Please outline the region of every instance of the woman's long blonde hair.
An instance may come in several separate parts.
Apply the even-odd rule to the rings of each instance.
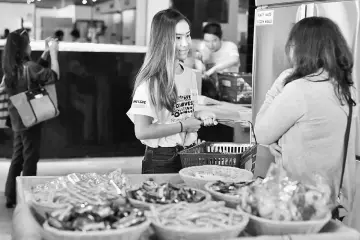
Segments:
[[[175,75],[175,59],[176,55],[175,48],[176,34],[175,29],[178,22],[185,20],[190,25],[188,19],[178,11],[173,9],[166,9],[157,13],[152,20],[149,46],[142,66],[136,77],[133,95],[137,88],[144,82],[149,81],[149,93],[151,104],[153,104],[158,111],[164,108],[172,112],[177,99],[177,92],[174,79]]]

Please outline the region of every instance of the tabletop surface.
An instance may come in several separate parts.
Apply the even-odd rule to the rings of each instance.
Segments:
[[[17,187],[19,203],[14,211],[13,220],[13,240],[46,240],[46,234],[41,227],[39,219],[35,218],[29,203],[26,202],[26,195],[25,193],[30,191],[31,187],[56,178],[55,176],[50,176],[42,177],[17,177]],[[282,240],[286,239],[297,240],[328,240],[332,239],[351,240],[360,240],[360,233],[353,229],[349,228],[342,224],[334,221],[330,221],[319,234],[282,236],[263,236],[234,238],[240,240]],[[138,184],[150,178],[157,182],[164,182],[181,183],[183,182],[178,174],[128,174],[131,184]],[[157,240],[150,236],[148,231],[140,240]],[[25,229],[24,226],[28,226]]]

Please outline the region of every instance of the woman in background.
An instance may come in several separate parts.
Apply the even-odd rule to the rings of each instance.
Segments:
[[[178,152],[183,149],[194,145],[197,141],[197,133],[203,122],[205,126],[215,124],[215,117],[213,113],[196,111],[198,90],[195,73],[189,68],[181,64],[187,57],[191,45],[190,26],[189,21],[180,13],[172,8],[158,12],[152,21],[149,47],[143,64],[136,78],[132,104],[127,114],[134,123],[136,136],[146,147],[145,157],[142,163],[142,173],[177,173],[181,168],[181,163]]]
[[[59,66],[57,57],[58,53],[58,42],[52,39],[46,39],[45,44],[45,50],[38,63],[31,61],[30,55],[31,51],[29,36],[25,29],[19,29],[9,34],[4,50],[3,67],[5,78],[6,92],[11,96],[24,92],[28,90],[28,80],[24,78],[24,66],[28,67],[31,84],[31,88],[36,88],[39,84],[42,85],[55,82],[59,77]],[[37,163],[40,157],[41,129],[41,124],[36,125],[27,129],[23,124],[19,114],[13,104],[9,100],[9,114],[11,122],[11,126],[14,133],[13,142],[13,151],[11,164],[9,170],[5,189],[6,201],[6,207],[11,208],[16,204],[16,178],[22,172],[22,176],[35,176],[37,171]],[[50,54],[51,60],[51,69],[46,67],[48,64],[46,60]]]
[[[344,138],[350,106],[354,107],[347,153],[346,163],[340,197],[340,204],[345,207],[349,214],[344,220],[350,225],[359,229],[359,225],[355,226],[356,219],[352,217],[359,215],[353,212],[359,204],[354,201],[356,190],[356,164],[355,155],[360,153],[360,142],[356,142],[357,127],[359,126],[358,109],[354,100],[357,99],[353,85],[352,74],[353,62],[352,55],[346,41],[337,25],[328,18],[316,17],[310,17],[302,20],[295,24],[290,33],[286,46],[286,51],[293,68],[287,70],[282,73],[268,92],[264,103],[257,116],[255,126],[255,133],[259,143],[269,145],[270,150],[276,158],[276,162],[281,165],[295,177],[306,182],[314,183],[313,173],[318,173],[327,179],[334,190],[335,197],[339,195],[344,149]]]

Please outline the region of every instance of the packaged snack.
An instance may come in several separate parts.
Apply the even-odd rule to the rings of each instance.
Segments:
[[[60,177],[46,183],[37,185],[32,188],[32,199],[37,205],[41,205],[49,207],[60,208],[70,205],[76,205],[86,203],[86,204],[101,205],[107,204],[107,203],[120,197],[120,196],[125,197],[126,193],[126,189],[130,187],[128,178],[122,172],[120,168],[108,174],[101,175],[96,173],[86,173],[82,174],[78,173],[73,173],[66,176]]]
[[[281,221],[304,221],[324,218],[331,210],[334,206],[334,201],[332,198],[332,192],[327,180],[318,174],[313,174],[316,185],[311,185],[292,179],[286,171],[278,165],[272,163],[265,178],[261,183],[253,183],[240,187],[237,191],[242,198],[239,207],[246,212],[263,218]]]

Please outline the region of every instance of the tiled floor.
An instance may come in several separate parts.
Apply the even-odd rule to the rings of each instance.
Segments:
[[[48,176],[65,175],[74,172],[97,172],[104,173],[121,167],[127,173],[141,173],[141,161],[142,157],[123,157],[121,158],[105,158],[81,159],[51,160],[53,161],[45,160],[41,160],[38,165],[38,175],[43,176]],[[2,158],[0,161],[0,240],[11,240],[11,222],[13,210],[5,208],[4,186],[7,176],[7,172],[11,161]]]
[[[0,239],[3,240],[10,240],[11,238],[11,221],[13,210],[14,209],[6,209],[5,206],[5,198],[3,192],[0,192],[1,196],[0,194]]]

